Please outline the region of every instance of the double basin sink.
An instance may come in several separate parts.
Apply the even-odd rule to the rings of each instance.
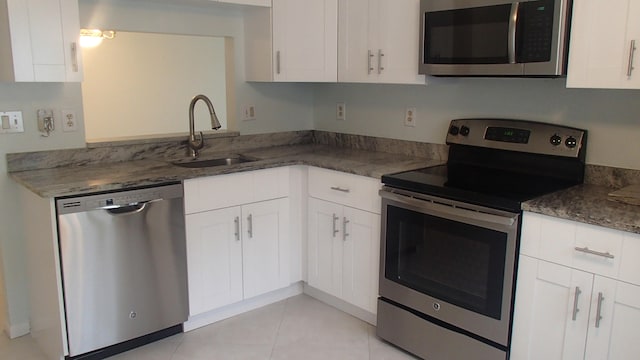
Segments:
[[[172,164],[178,166],[186,168],[203,168],[234,165],[258,160],[258,159],[250,157],[245,156],[240,154],[236,154],[225,157],[216,158],[208,159],[192,159],[176,161],[172,162]]]

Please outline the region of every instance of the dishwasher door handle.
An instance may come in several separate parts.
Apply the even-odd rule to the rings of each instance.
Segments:
[[[112,215],[117,216],[124,216],[139,213],[145,210],[146,207],[151,203],[161,201],[164,199],[153,199],[155,200],[143,201],[126,205],[118,205],[106,206],[99,208],[106,211]]]

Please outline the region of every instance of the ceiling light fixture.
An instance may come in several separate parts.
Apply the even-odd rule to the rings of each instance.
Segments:
[[[104,38],[110,40],[115,38],[116,32],[112,30],[105,30],[105,31],[97,29],[80,29],[80,46],[85,48],[98,46]]]

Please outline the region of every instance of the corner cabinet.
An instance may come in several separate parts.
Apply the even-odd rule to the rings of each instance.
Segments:
[[[248,81],[303,82],[337,82],[337,14],[338,0],[272,0],[272,9],[251,9],[245,13],[246,75]]]
[[[0,17],[3,21],[0,30],[0,46],[2,50],[0,57],[0,80],[16,82],[82,82],[82,67],[78,44],[80,28],[79,23],[79,9],[77,0],[4,0],[0,5]]]
[[[379,249],[380,233],[380,199],[377,193],[380,186],[379,180],[311,167],[309,171],[308,234],[308,284],[312,287],[324,292],[375,315],[378,290]]]
[[[425,84],[425,77],[418,74],[418,66],[419,6],[419,0],[340,0],[338,14],[339,23],[338,46],[338,82],[347,82],[394,83],[413,84]]]
[[[289,286],[290,282],[289,209],[289,168],[276,168],[185,181],[185,199],[190,315],[195,316],[231,304]]]
[[[640,3],[636,0],[573,0],[573,9],[567,80],[567,88],[601,88],[640,89],[640,14]]]
[[[640,321],[640,235],[529,213],[525,213],[523,219],[521,253],[519,261],[512,341],[511,360],[530,359],[609,359],[613,360],[636,359],[640,349],[640,335],[635,328]]]

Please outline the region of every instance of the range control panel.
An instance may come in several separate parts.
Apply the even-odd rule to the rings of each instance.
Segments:
[[[451,121],[446,139],[446,144],[456,144],[515,151],[576,158],[580,156],[586,137],[587,131],[580,129],[558,125],[531,121],[504,119],[457,119]]]

